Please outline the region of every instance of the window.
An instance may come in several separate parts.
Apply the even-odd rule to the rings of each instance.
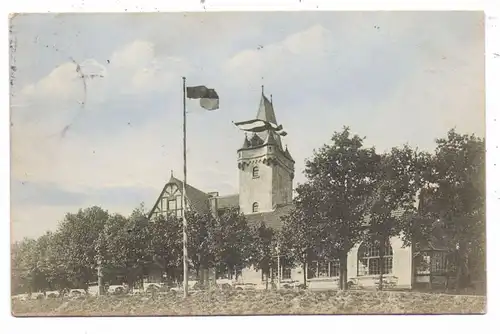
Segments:
[[[312,261],[308,266],[308,278],[319,278],[334,277],[338,277],[340,272],[340,265],[339,260],[327,261],[329,260],[322,260],[318,261]]]
[[[383,271],[383,274],[392,274],[393,258],[393,253],[392,248],[388,241],[383,249],[382,260],[383,261],[381,264],[380,252],[379,248],[378,243],[364,243],[359,247],[358,252],[358,276],[373,275],[380,275],[381,271]]]
[[[425,253],[417,255],[414,260],[416,265],[416,270],[417,274],[428,274],[431,272],[434,274],[443,274],[446,270],[446,253],[442,252],[428,252],[430,253]]]
[[[256,202],[254,202],[252,206],[252,212],[255,213],[259,211],[259,204]]]
[[[417,274],[429,274],[430,262],[430,256],[425,254],[418,254],[414,259]]]
[[[280,276],[280,280],[284,280],[291,279],[291,268],[287,266],[280,266],[280,272],[281,270]],[[276,279],[277,281],[278,277],[277,266],[274,266],[271,270],[271,271],[270,275],[272,280]]]
[[[259,178],[259,168],[260,167],[256,166],[254,168],[253,166],[252,172],[252,176],[255,180],[255,178]]]
[[[446,253],[442,252],[434,252],[431,257],[431,271],[434,273],[444,273],[446,270]]]
[[[291,268],[283,267],[281,267],[281,272],[282,270],[281,276],[282,281],[284,279],[291,279]]]

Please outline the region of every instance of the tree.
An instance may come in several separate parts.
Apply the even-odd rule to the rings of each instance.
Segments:
[[[97,242],[100,234],[103,230],[109,216],[108,212],[96,206],[82,210],[81,208],[76,214],[67,213],[57,232],[59,236],[60,246],[64,250],[60,260],[68,276],[69,281],[75,286],[87,289],[89,283],[95,277],[96,262],[95,264]]]
[[[380,156],[376,154],[375,148],[363,148],[363,138],[356,135],[351,135],[349,128],[345,127],[342,132],[337,132],[333,135],[331,144],[325,145],[314,153],[313,157],[306,162],[305,172],[310,191],[304,193],[303,201],[308,205],[317,207],[317,214],[315,215],[317,255],[326,258],[338,258],[340,265],[340,289],[347,289],[347,255],[350,250],[361,238],[364,232],[364,217],[366,202],[374,188],[379,166]]]
[[[322,203],[319,200],[319,193],[310,184],[306,183],[297,187],[296,191],[298,195],[293,201],[293,208],[288,215],[283,217],[283,226],[277,237],[279,241],[281,252],[289,254],[291,261],[302,266],[303,272],[303,280],[304,288],[307,284],[307,265],[314,257],[314,252],[321,239],[321,234],[316,223],[319,218]]]
[[[236,277],[240,271],[250,263],[252,240],[250,229],[244,216],[235,209],[224,211],[220,216],[213,220],[213,223],[208,232],[208,248],[209,252],[213,257],[213,265],[217,273],[228,272],[232,277],[232,273],[236,271]]]
[[[182,220],[170,215],[168,216],[159,216],[149,223],[148,232],[150,240],[147,253],[149,258],[152,259],[153,265],[159,266],[166,274],[168,279],[178,281],[181,279],[180,274],[182,266],[183,255],[182,232]]]
[[[37,266],[36,240],[34,239],[26,238],[19,242],[14,243],[11,248],[12,268],[12,287],[13,293],[30,293],[37,290],[36,284]]]
[[[105,236],[106,252],[105,258],[107,271],[113,273],[115,277],[117,273],[121,273],[125,278],[129,286],[133,286],[138,279],[142,278],[147,261],[147,251],[150,240],[150,236],[148,232],[149,222],[146,216],[138,210],[134,210],[131,216],[127,218],[121,215],[117,214],[110,216],[106,224],[106,227],[104,232]]]
[[[379,267],[380,271],[379,280],[379,289],[383,290],[383,276],[386,268],[384,258],[385,251],[390,245],[390,238],[401,234],[409,218],[416,214],[415,200],[418,192],[425,181],[421,178],[428,164],[428,155],[412,149],[406,145],[402,148],[393,148],[390,153],[382,155],[371,198],[367,203],[367,212],[366,241],[378,246],[379,255]]]
[[[67,264],[65,261],[65,245],[61,234],[56,232],[51,234],[50,241],[48,246],[44,263],[44,270],[46,273],[46,278],[51,290],[55,289],[61,292],[74,286],[71,278],[67,271]]]
[[[208,279],[206,276],[206,270],[212,267],[213,269],[214,258],[210,248],[212,244],[211,236],[216,226],[216,221],[211,213],[204,213],[202,214],[191,211],[186,213],[186,217],[188,224],[188,256],[192,265],[196,271],[200,284],[204,285]]]
[[[457,289],[465,287],[468,283],[471,252],[479,255],[477,260],[484,262],[485,242],[485,140],[474,135],[462,135],[451,129],[445,138],[436,139],[437,146],[433,163],[433,182],[437,185],[432,194],[432,199],[436,203],[433,207],[433,216],[443,221],[450,248],[456,249],[457,271]]]
[[[266,284],[266,291],[268,288],[268,283],[270,274],[270,270],[274,263],[273,259],[275,244],[276,246],[275,231],[271,228],[267,227],[265,223],[261,221],[260,225],[256,225],[251,228],[252,241],[252,245],[250,262],[256,270],[261,270],[265,276]]]

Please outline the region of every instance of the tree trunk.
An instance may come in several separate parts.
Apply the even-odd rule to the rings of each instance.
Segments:
[[[429,284],[428,286],[429,290],[432,290],[433,288],[432,284],[433,278],[432,264],[433,258],[433,254],[434,253],[430,252],[429,257]]]
[[[456,282],[455,287],[456,291],[458,291],[463,288],[464,288],[465,282],[465,278],[467,274],[467,273],[465,269],[466,264],[465,263],[466,260],[465,255],[465,246],[461,243],[459,243],[459,248],[457,252],[457,265]]]
[[[307,286],[307,263],[305,259],[304,258],[303,265],[303,283],[305,289]]]
[[[268,290],[269,278],[268,280],[269,276],[269,269],[267,269],[264,274],[265,276],[265,280],[266,290]]]
[[[103,273],[102,266],[103,265],[99,264],[98,269],[98,294],[99,296],[103,296],[105,294],[104,283],[104,277]]]
[[[339,258],[340,272],[340,280],[339,284],[341,290],[347,290],[347,252],[345,252],[340,254]]]
[[[339,288],[340,290],[344,290],[343,285],[343,278],[344,274],[342,268],[339,268]]]
[[[379,268],[380,272],[379,277],[379,290],[382,291],[383,289],[383,283],[384,269],[385,264],[384,257],[385,243],[382,241],[385,241],[385,239],[383,239],[379,241]]]

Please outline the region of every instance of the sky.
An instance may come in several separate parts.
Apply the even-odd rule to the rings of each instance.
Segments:
[[[296,162],[295,184],[304,182],[304,161],[345,126],[366,139],[365,143],[381,152],[406,143],[423,150],[434,151],[434,140],[454,127],[460,132],[484,136],[484,14],[479,12],[270,12],[143,14],[37,14],[19,15],[12,20],[12,37],[15,47],[11,59],[15,69],[11,95],[11,235],[13,240],[38,236],[49,230],[55,230],[66,213],[97,204],[107,210],[127,215],[142,202],[150,209],[173,171],[175,177],[182,179],[182,76],[187,76],[187,85],[206,85],[217,90],[220,97],[220,110],[209,112],[202,110],[196,101],[188,101],[188,183],[206,192],[217,191],[222,195],[238,193],[236,152],[245,137],[231,122],[251,119],[256,116],[263,84],[266,95],[272,94],[277,120],[289,134],[283,140]],[[84,84],[77,69],[88,77]]]

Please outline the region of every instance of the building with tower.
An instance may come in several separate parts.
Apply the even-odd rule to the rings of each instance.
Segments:
[[[239,194],[220,196],[218,192],[205,192],[187,184],[186,189],[187,209],[202,213],[220,214],[223,209],[236,208],[245,215],[249,224],[259,224],[264,221],[271,228],[279,229],[282,224],[281,217],[287,214],[292,208],[293,183],[295,170],[295,162],[287,147],[283,146],[280,134],[273,130],[265,130],[244,136],[242,146],[237,152],[237,164],[239,176]],[[381,258],[378,247],[364,243],[356,245],[349,253],[347,261],[348,282],[361,287],[377,286],[381,268],[380,261],[384,261],[384,274],[389,285],[399,288],[411,288],[418,279],[418,270],[414,261],[418,254],[410,247],[404,247],[401,237],[392,237],[389,242]],[[338,287],[339,271],[339,261],[334,259],[319,259],[307,264],[305,269],[309,288],[334,288]],[[182,181],[172,175],[151,210],[150,216],[172,214],[182,218]],[[272,101],[267,98],[263,91],[256,118],[278,125]],[[303,267],[294,268],[281,266],[279,275],[282,282],[292,281],[303,282]],[[237,278],[242,283],[261,283],[264,279],[262,273],[251,268],[245,268]],[[437,272],[443,268],[442,257],[444,251],[439,249],[426,259]],[[428,273],[421,271],[424,281]],[[276,271],[270,275],[276,277]]]

